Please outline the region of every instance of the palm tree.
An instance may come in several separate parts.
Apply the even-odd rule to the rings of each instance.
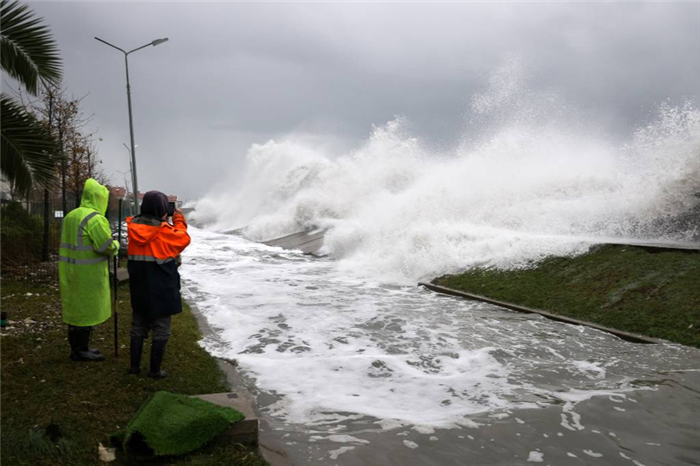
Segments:
[[[41,18],[37,18],[29,7],[16,1],[2,0],[0,4],[0,65],[3,71],[23,85],[29,94],[36,96],[41,86],[58,86],[62,76],[61,68],[62,64],[57,44]],[[53,156],[55,145],[49,132],[35,117],[3,92],[0,98],[1,124],[1,142],[2,160],[0,164],[0,170],[4,178],[13,185],[18,192],[27,193],[36,185],[47,186],[55,176]]]

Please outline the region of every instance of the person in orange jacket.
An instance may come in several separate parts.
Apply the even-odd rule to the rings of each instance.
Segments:
[[[168,213],[168,200],[166,195],[158,191],[149,191],[144,196],[139,216],[127,218],[128,236],[128,262],[129,282],[131,294],[132,316],[130,358],[130,373],[139,375],[142,350],[149,331],[152,332],[149,378],[163,378],[167,374],[161,367],[167,344],[171,334],[171,316],[182,311],[182,305],[180,293],[180,277],[178,271],[180,253],[190,244],[186,221],[181,211],[176,208],[172,217],[172,224],[167,221]]]

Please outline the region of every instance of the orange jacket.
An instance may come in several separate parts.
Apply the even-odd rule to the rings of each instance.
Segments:
[[[187,232],[187,225],[183,215],[177,213],[173,218],[173,225],[160,219],[146,215],[128,218],[128,268],[132,310],[147,319],[153,319],[165,317],[182,312],[180,292],[180,277],[178,272],[176,259],[190,243],[190,238]]]
[[[187,224],[183,214],[174,214],[172,225],[165,221],[160,221],[153,217],[145,216],[131,217],[127,218],[128,232],[128,250],[129,260],[138,260],[153,261],[152,258],[159,263],[175,259],[190,243],[191,239],[187,232]]]

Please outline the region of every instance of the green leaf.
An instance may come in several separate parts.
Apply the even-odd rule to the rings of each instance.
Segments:
[[[3,93],[0,97],[1,138],[0,149],[2,156],[0,163],[0,169],[4,178],[16,187],[19,192],[26,194],[36,185],[48,188],[55,177],[55,164],[58,158],[51,154],[57,153],[57,148],[53,139],[43,125],[32,115]]]
[[[41,18],[36,18],[33,11],[27,5],[22,5],[17,1],[1,0],[0,5],[0,65],[7,74],[24,85],[29,93],[34,95],[38,93],[40,83],[46,86],[59,84],[62,76],[62,63],[58,47],[49,30]]]

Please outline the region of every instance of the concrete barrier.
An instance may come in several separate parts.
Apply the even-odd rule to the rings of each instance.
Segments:
[[[304,231],[295,233],[278,238],[264,241],[261,243],[271,246],[281,247],[290,250],[302,250],[304,253],[319,256],[324,240],[325,230],[318,230],[316,231],[308,232]]]
[[[538,314],[553,320],[575,325],[585,325],[614,335],[627,341],[638,343],[652,344],[662,342],[660,340],[619,330],[606,327],[593,323],[567,317],[541,310],[526,307],[485,297],[437,285],[431,283],[419,282],[418,285],[423,286],[433,291],[464,298],[488,303],[519,312]]]
[[[622,240],[618,242],[613,240],[609,240],[603,243],[592,243],[595,244],[608,245],[631,246],[655,250],[681,251],[700,252],[700,243],[695,243],[691,242],[687,243],[679,242],[655,241],[651,240],[639,241]]]
[[[248,393],[236,388],[231,392],[211,394],[196,395],[195,397],[223,407],[232,408],[244,414],[245,418],[244,420],[234,423],[225,433],[226,440],[232,443],[238,443],[248,445],[257,445],[259,426],[258,417],[254,409],[254,401],[251,401]]]

